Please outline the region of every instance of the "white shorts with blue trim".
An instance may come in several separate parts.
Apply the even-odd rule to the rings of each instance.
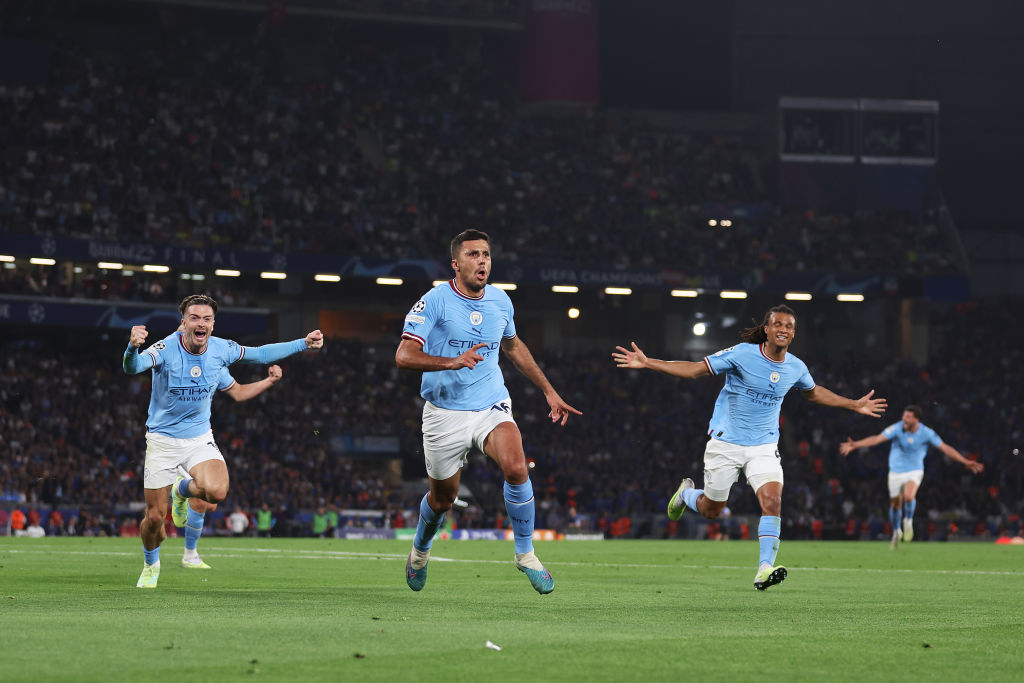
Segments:
[[[146,433],[147,447],[144,471],[144,489],[159,489],[172,484],[178,475],[177,468],[181,467],[188,473],[195,465],[208,460],[225,460],[215,442],[211,430],[205,434],[197,437],[182,439],[151,432]]]
[[[741,470],[755,493],[765,484],[771,482],[783,483],[783,474],[777,442],[753,446],[744,446],[729,443],[712,438],[706,445],[705,456],[704,495],[711,500],[718,502],[727,501],[731,487],[736,482]]]
[[[890,471],[888,475],[888,486],[890,498],[896,498],[901,496],[904,485],[908,482],[913,481],[919,487],[923,479],[923,469],[919,469],[905,472],[894,473]]]
[[[423,410],[422,423],[424,456],[428,477],[437,480],[445,480],[457,473],[464,465],[471,449],[475,447],[483,451],[486,438],[497,426],[505,422],[515,423],[509,399],[505,399],[484,410],[474,411],[443,409],[426,400]]]

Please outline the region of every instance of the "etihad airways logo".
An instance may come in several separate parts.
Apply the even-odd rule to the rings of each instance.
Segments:
[[[196,386],[178,387],[170,387],[168,390],[171,395],[177,398],[178,401],[201,401],[212,395],[216,389],[216,385],[210,385],[202,386],[197,384]]]

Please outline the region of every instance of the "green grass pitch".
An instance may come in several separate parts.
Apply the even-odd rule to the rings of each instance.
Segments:
[[[403,581],[407,541],[367,541],[203,538],[200,548],[212,571],[183,570],[179,565],[183,539],[168,540],[163,547],[161,584],[154,591],[134,588],[143,561],[138,539],[0,538],[0,681],[282,680],[379,681],[577,681],[1024,680],[1024,547],[974,543],[912,543],[891,552],[885,542],[783,542],[779,561],[791,569],[787,581],[762,593],[752,590],[757,550],[755,542],[627,541],[538,543],[537,552],[557,581],[554,593],[540,597],[512,564],[512,543],[436,541],[425,590],[414,594]]]

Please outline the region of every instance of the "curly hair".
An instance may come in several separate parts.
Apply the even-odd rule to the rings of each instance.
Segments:
[[[740,334],[740,341],[758,344],[763,343],[767,341],[767,334],[764,329],[770,322],[772,313],[780,313],[792,315],[796,319],[794,310],[785,305],[778,305],[771,308],[765,315],[761,325],[743,329]]]

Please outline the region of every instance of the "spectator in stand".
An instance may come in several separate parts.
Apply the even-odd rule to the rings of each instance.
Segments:
[[[228,527],[234,537],[240,537],[245,535],[250,523],[248,517],[238,505],[228,517]]]

